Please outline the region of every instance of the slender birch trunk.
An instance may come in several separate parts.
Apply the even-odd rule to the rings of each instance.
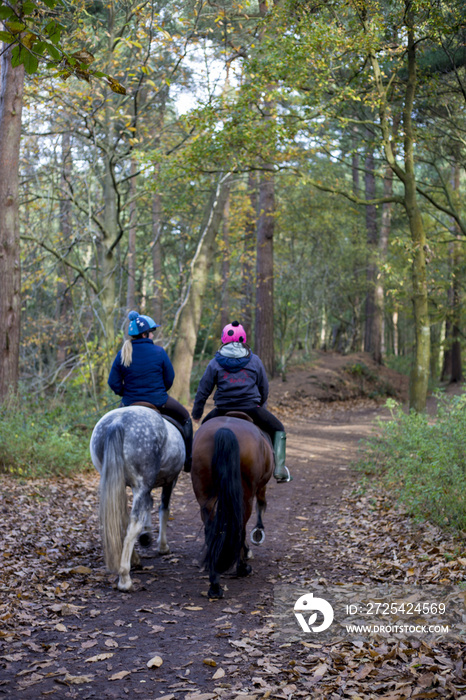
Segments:
[[[137,214],[136,209],[136,162],[132,158],[130,169],[131,180],[130,181],[130,197],[129,218],[128,241],[127,270],[128,270],[127,289],[126,307],[128,313],[137,307],[136,296],[136,226],[137,228],[136,219]]]
[[[230,315],[230,296],[229,292],[230,280],[230,256],[229,233],[230,201],[230,195],[228,194],[225,202],[223,216],[222,236],[223,242],[222,271],[221,321],[222,328],[230,322],[231,322]]]
[[[0,401],[4,401],[10,394],[16,394],[19,374],[19,354],[21,311],[20,235],[18,205],[19,171],[19,159],[24,80],[24,67],[11,68],[11,51],[3,45],[3,51],[0,62],[0,245]]]
[[[243,249],[241,272],[242,276],[241,289],[243,316],[242,314],[242,324],[245,329],[249,344],[252,344],[253,320],[254,275],[255,226],[257,217],[257,200],[256,181],[254,176],[251,172],[248,177],[248,186],[250,202],[250,210],[245,227]]]
[[[191,263],[190,276],[188,282],[188,286],[174,322],[174,333],[176,340],[172,356],[172,360],[175,371],[175,380],[170,393],[173,397],[185,404],[190,401],[190,381],[193,362],[203,305],[203,300],[214,249],[216,236],[219,230],[226,200],[228,196],[232,174],[228,173],[220,178],[210,205],[206,222],[202,229],[197,249]]]
[[[366,206],[365,216],[366,220],[366,227],[368,258],[366,270],[365,330],[364,337],[364,350],[370,353],[376,362],[381,362],[381,347],[380,326],[377,322],[375,303],[375,285],[378,272],[377,263],[377,248],[379,236],[377,221],[377,210],[375,205],[370,204]],[[376,190],[374,168],[374,155],[372,146],[369,146],[365,161],[365,196],[367,200],[375,199]]]
[[[255,351],[260,357],[269,376],[273,378],[275,371],[274,338],[274,297],[273,242],[275,223],[275,193],[273,172],[266,172],[261,177],[259,188],[259,216],[257,228],[256,261],[256,297],[255,320]]]

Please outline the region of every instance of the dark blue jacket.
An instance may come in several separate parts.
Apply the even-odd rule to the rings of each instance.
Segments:
[[[142,338],[132,340],[132,361],[129,367],[124,367],[121,362],[121,351],[118,352],[111,369],[108,381],[110,388],[117,394],[121,396],[123,405],[129,405],[137,401],[146,401],[158,406],[162,406],[166,403],[168,396],[167,392],[173,384],[175,373],[171,362],[165,350],[159,346],[155,345],[150,338]]]
[[[263,405],[267,401],[268,393],[268,382],[265,369],[259,357],[251,352],[245,358],[233,358],[225,357],[217,352],[215,358],[210,361],[200,381],[194,401],[192,413],[193,419],[198,420],[202,415],[206,401],[216,385],[217,387],[214,397],[214,402],[217,408],[224,409],[248,409]]]

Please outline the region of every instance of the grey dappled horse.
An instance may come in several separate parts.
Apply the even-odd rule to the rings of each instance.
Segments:
[[[105,562],[109,570],[119,574],[118,589],[125,592],[131,589],[130,565],[139,564],[139,557],[134,548],[137,539],[143,547],[151,544],[151,512],[153,501],[151,492],[154,487],[162,487],[161,503],[159,510],[159,527],[158,550],[161,555],[169,553],[166,535],[170,499],[172,491],[185,460],[185,448],[183,439],[177,428],[152,409],[140,406],[131,406],[112,410],[101,418],[94,428],[90,443],[90,451],[93,464],[100,473],[100,520]],[[126,486],[132,487],[133,501],[131,514],[128,513]]]

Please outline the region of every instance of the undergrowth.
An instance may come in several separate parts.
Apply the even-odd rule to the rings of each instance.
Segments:
[[[415,517],[429,520],[441,527],[460,532],[466,532],[466,394],[449,398],[439,395],[437,416],[433,419],[424,414],[406,413],[392,398],[385,403],[391,412],[391,421],[380,422],[381,435],[370,439],[364,443],[361,457],[357,467],[366,473],[379,477],[382,483],[407,509]]]
[[[73,397],[59,404],[47,399],[37,401],[33,404],[16,400],[5,403],[0,407],[0,473],[5,473],[24,478],[51,476],[67,476],[91,468],[89,452],[89,441],[93,426],[102,414],[96,415],[91,406]]]

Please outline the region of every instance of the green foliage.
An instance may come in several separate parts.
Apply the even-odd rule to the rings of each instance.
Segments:
[[[388,355],[385,359],[385,363],[387,367],[407,376],[409,376],[411,371],[412,361],[412,357],[409,355]]]
[[[0,472],[7,473],[20,477],[30,478],[52,476],[64,476],[83,471],[90,468],[89,442],[92,426],[100,416],[94,416],[92,421],[87,420],[84,409],[76,396],[68,400],[66,404],[56,405],[47,398],[33,405],[17,402],[4,403],[0,409]]]
[[[388,396],[392,397],[397,395],[396,392],[389,382],[379,379],[378,375],[364,363],[360,362],[347,365],[346,371],[359,381],[361,394],[374,399]]]
[[[406,413],[392,400],[387,401],[387,407],[391,410],[392,418],[388,423],[380,422],[381,436],[365,442],[363,454],[358,466],[367,474],[376,475],[387,489],[417,518],[430,520],[441,527],[458,531],[466,531],[466,393],[452,398],[438,397],[439,407],[435,420],[424,414]]]
[[[126,94],[126,89],[111,76],[101,71],[89,70],[88,66],[94,61],[93,55],[86,49],[71,53],[63,45],[63,32],[65,28],[56,18],[58,11],[68,21],[73,13],[62,0],[45,0],[34,2],[27,0],[10,5],[0,0],[0,16],[7,31],[0,31],[0,40],[9,45],[11,49],[11,63],[14,68],[24,64],[25,71],[31,75],[38,72],[40,65],[66,79],[71,75],[89,82],[91,77],[104,78],[112,91],[119,94]],[[51,60],[45,59],[44,54],[48,54]]]

